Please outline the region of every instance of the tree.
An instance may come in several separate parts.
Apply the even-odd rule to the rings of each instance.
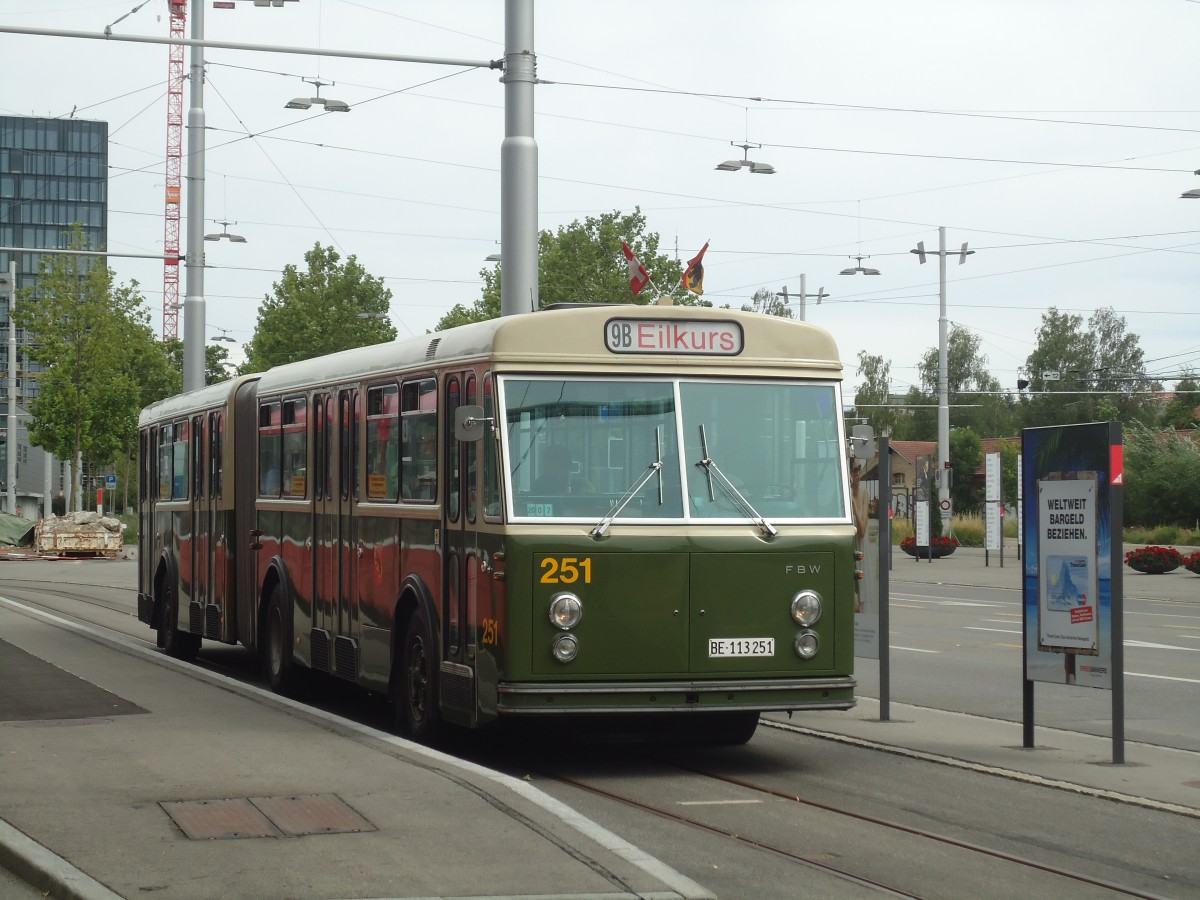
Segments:
[[[1000,384],[987,369],[988,358],[980,352],[981,338],[962,326],[952,325],[947,337],[947,387],[953,427],[970,426],[979,436],[998,437],[1012,435],[1015,430],[1013,402],[1002,392]],[[917,364],[924,403],[936,405],[939,401],[939,349],[930,347]]]
[[[301,272],[293,265],[286,266],[279,281],[273,285],[274,295],[266,297],[259,310],[255,332],[246,348],[247,360],[241,368],[242,373],[263,371],[274,366],[315,357],[346,349],[395,340],[397,333],[386,317],[392,295],[381,279],[370,276],[352,255],[341,265],[340,256],[332,247],[321,247],[319,243],[305,253],[306,271]]]
[[[1152,391],[1161,390],[1161,385],[1146,375],[1137,336],[1125,333],[1126,321],[1108,308],[1098,310],[1084,323],[1082,316],[1060,312],[1052,307],[1043,315],[1035,349],[1028,357],[1024,368],[1029,390],[1022,399],[1021,420],[1025,428],[1117,419],[1126,423],[1155,421],[1156,409],[1149,396]]]
[[[207,344],[205,348],[204,385],[215,384],[229,379],[232,375],[228,349],[223,344]],[[173,379],[171,383],[173,388],[156,399],[181,392],[182,386],[183,360],[183,343],[176,339],[170,339],[164,342],[165,352]]]
[[[646,232],[646,219],[638,207],[633,213],[624,215],[616,211],[560,227],[556,233],[542,231],[539,236],[539,300],[541,308],[556,303],[653,303],[658,296],[656,288],[680,305],[712,305],[685,290],[681,285],[682,267],[680,262],[658,253],[660,239],[658,233]],[[480,271],[484,282],[480,297],[470,307],[459,303],[437,323],[435,330],[440,331],[463,324],[497,318],[501,312],[501,264]],[[635,297],[630,288],[627,262],[620,247],[625,240],[650,274],[652,284]]]
[[[127,285],[114,285],[114,273],[97,258],[49,253],[42,256],[40,273],[34,288],[25,290],[14,311],[14,319],[29,335],[28,357],[44,368],[38,379],[38,395],[30,403],[29,441],[72,463],[83,457],[96,466],[110,465],[127,445],[130,431],[135,433],[142,397],[139,354],[146,353],[145,335],[150,334],[148,314],[136,280]],[[67,235],[68,250],[87,250],[80,226],[74,224]]]
[[[858,385],[854,398],[854,405],[857,414],[873,427],[876,435],[895,437],[896,426],[901,414],[898,408],[890,404],[890,361],[885,361],[882,356],[868,354],[864,351],[859,351],[857,374],[864,377],[864,381]]]
[[[950,491],[956,510],[962,512],[976,512],[979,508],[981,498],[975,482],[975,474],[983,463],[982,444],[980,438],[970,427],[959,427],[952,430],[949,435],[949,460],[952,472]]]
[[[1166,406],[1163,416],[1163,424],[1168,427],[1179,429],[1196,428],[1200,423],[1200,418],[1197,414],[1200,409],[1200,385],[1193,370],[1185,369],[1180,380],[1176,383],[1173,398]]]
[[[743,311],[760,313],[790,319],[794,318],[793,312],[776,292],[766,288],[760,288],[752,295],[751,302],[740,307]]]

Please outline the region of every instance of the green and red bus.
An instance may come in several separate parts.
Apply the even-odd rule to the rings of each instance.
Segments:
[[[418,740],[430,740],[443,723],[474,728],[512,717],[666,716],[668,722],[702,723],[718,739],[749,740],[763,711],[850,708],[853,704],[855,546],[848,487],[839,357],[832,336],[811,324],[726,309],[591,304],[503,318],[289,364],[162,400],[140,417],[139,619],[157,630],[158,645],[174,657],[193,658],[204,640],[243,645],[259,654],[270,686],[287,693],[312,672],[391,696],[399,726]]]

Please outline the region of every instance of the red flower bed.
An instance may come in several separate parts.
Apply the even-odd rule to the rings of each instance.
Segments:
[[[1147,574],[1163,574],[1174,570],[1183,564],[1183,557],[1174,547],[1146,546],[1128,551],[1125,555],[1125,564],[1135,571]]]
[[[910,536],[903,539],[900,545],[901,550],[911,556],[921,558],[932,557],[937,558],[949,555],[960,545],[957,539],[952,537],[935,536],[931,538],[931,546],[917,545],[915,537]]]
[[[1197,551],[1182,559],[1182,565],[1190,572],[1200,575],[1200,551]]]

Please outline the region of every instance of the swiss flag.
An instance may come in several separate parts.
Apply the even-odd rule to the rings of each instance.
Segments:
[[[634,254],[627,242],[622,241],[623,252],[627,261],[632,293],[636,296],[640,291],[646,287],[650,280],[648,272]]]

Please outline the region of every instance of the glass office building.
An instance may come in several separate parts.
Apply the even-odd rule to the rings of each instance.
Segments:
[[[89,249],[101,250],[107,246],[108,153],[108,122],[76,119],[0,116],[0,249],[0,275],[7,276],[14,262],[17,290],[33,287],[44,250],[65,249],[72,224],[80,224]],[[17,478],[18,491],[30,499],[41,499],[43,479],[42,450],[29,447],[22,415],[16,442],[9,443],[6,433],[6,450],[14,444],[21,467]],[[22,414],[29,401],[37,396],[41,366],[25,359],[23,329],[17,329],[17,408]],[[0,388],[4,395],[0,415],[7,415],[9,351],[11,287],[3,284],[0,288]],[[4,480],[4,468],[0,465],[0,481]],[[34,517],[32,509],[25,516]]]
[[[0,116],[0,248],[23,248],[16,251],[0,249],[0,271],[9,272],[10,263],[15,261],[18,290],[31,287],[39,270],[42,249],[64,249],[71,224],[80,223],[89,249],[103,249],[107,242],[108,123],[100,121]],[[24,355],[18,346],[18,404],[37,396],[38,365],[24,366]],[[7,333],[0,345],[0,368],[7,372]],[[3,304],[3,327],[8,328],[8,295],[0,299]],[[19,345],[25,335],[18,333]]]

